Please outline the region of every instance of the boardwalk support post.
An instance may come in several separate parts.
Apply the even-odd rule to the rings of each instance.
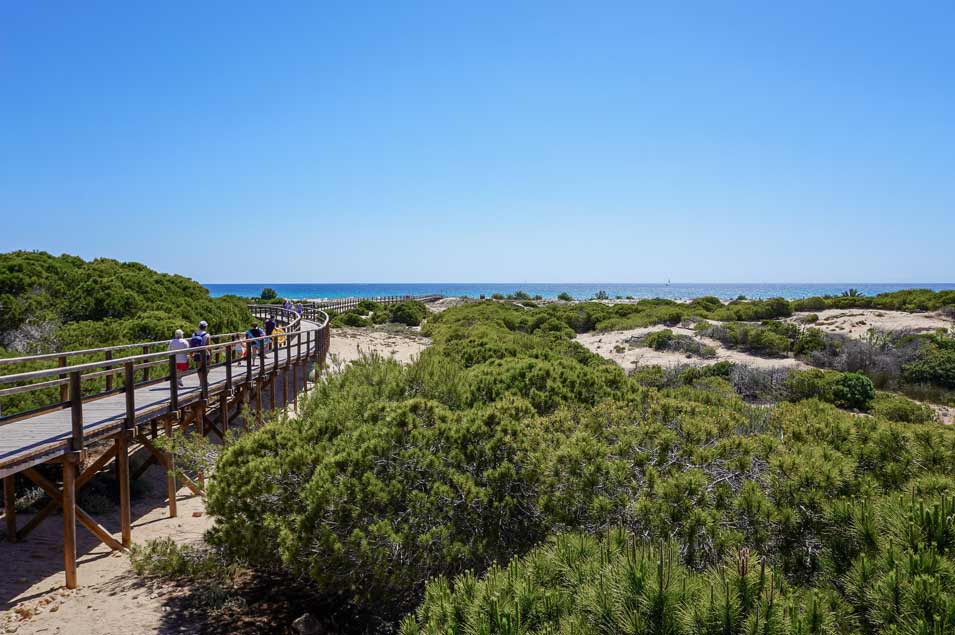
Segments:
[[[177,503],[176,496],[177,490],[174,457],[171,453],[166,453],[168,463],[166,464],[167,481],[167,491],[169,511],[169,517],[173,518],[177,516]],[[170,416],[164,419],[164,430],[167,437],[171,439],[173,432],[173,428]]]
[[[119,485],[121,540],[122,545],[127,548],[131,546],[131,512],[130,489],[130,479],[128,446],[129,432],[124,429],[117,434],[115,442],[116,450],[117,474]]]
[[[81,375],[79,371],[72,371],[69,376],[69,384],[71,408],[72,433],[71,442],[72,451],[77,452],[82,450],[84,445],[83,430],[83,413],[81,383]]]
[[[66,455],[62,463],[63,484],[62,497],[64,552],[64,565],[66,584],[67,589],[75,589],[77,585],[76,559],[77,555],[76,542],[76,511],[75,488],[75,455]]]
[[[6,527],[7,541],[11,543],[17,542],[16,517],[14,479],[13,475],[3,478],[4,502],[4,512]]]

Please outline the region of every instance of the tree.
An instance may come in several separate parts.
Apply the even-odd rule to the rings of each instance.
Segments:
[[[264,300],[272,300],[276,299],[278,295],[274,288],[266,287],[261,291],[260,298]]]

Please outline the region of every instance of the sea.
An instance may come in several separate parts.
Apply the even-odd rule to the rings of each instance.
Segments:
[[[589,299],[604,290],[610,297],[657,298],[684,300],[704,296],[713,296],[727,300],[743,296],[750,299],[782,297],[790,300],[814,296],[837,295],[853,287],[867,296],[904,289],[921,288],[936,290],[955,290],[955,283],[741,283],[526,283],[294,283],[205,284],[213,298],[229,294],[245,297],[258,297],[266,286],[275,289],[279,297],[294,299],[329,299],[351,297],[371,297],[397,295],[423,295],[438,294],[446,296],[488,297],[496,293],[507,295],[520,291],[552,300],[565,291],[576,299]]]

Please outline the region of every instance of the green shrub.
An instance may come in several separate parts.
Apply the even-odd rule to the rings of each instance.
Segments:
[[[390,321],[397,323],[404,324],[408,326],[418,326],[428,316],[428,309],[423,303],[412,300],[406,300],[392,306],[390,310]]]
[[[793,345],[793,351],[796,356],[804,356],[816,351],[826,350],[829,346],[829,339],[821,329],[813,328],[807,328],[800,333]]]
[[[949,333],[942,332],[929,338],[929,343],[920,349],[915,360],[905,365],[903,369],[903,375],[906,381],[913,383],[923,383],[935,385],[955,390],[955,332]]]
[[[277,299],[278,295],[274,288],[267,287],[262,290],[260,295],[260,299],[265,300],[272,300]]]
[[[442,635],[453,633],[645,633],[676,635],[712,635],[758,633],[767,635],[833,633],[847,625],[836,617],[851,610],[833,591],[804,590],[785,585],[780,574],[760,563],[759,556],[743,550],[721,567],[702,572],[689,571],[678,563],[676,546],[641,543],[621,532],[612,532],[600,540],[581,534],[558,535],[527,555],[504,566],[494,566],[480,578],[467,571],[452,582],[441,578],[430,583],[421,606],[401,624],[401,635]]]
[[[384,311],[384,306],[374,300],[366,299],[362,299],[354,308],[362,314],[369,314],[375,312],[380,312]]]
[[[333,317],[330,322],[331,326],[336,328],[341,327],[364,327],[369,325],[370,321],[362,316],[361,314],[354,309],[350,309]]]
[[[574,299],[569,293],[565,292],[561,292],[557,297],[558,300],[566,302],[572,302]]]
[[[184,578],[223,578],[231,575],[235,567],[218,553],[208,548],[185,545],[180,545],[170,538],[149,539],[144,545],[134,544],[130,547],[129,557],[132,568],[138,575],[147,577]]]
[[[876,396],[874,385],[868,377],[859,373],[843,373],[813,369],[802,371],[792,371],[785,382],[790,399],[795,401],[816,398],[833,404],[842,408],[867,410]]]
[[[871,380],[863,374],[850,372],[841,374],[833,383],[832,390],[833,404],[839,407],[862,410],[866,410],[875,398],[875,389]]]
[[[648,347],[657,350],[666,350],[673,339],[673,332],[669,329],[663,329],[661,330],[652,332],[646,335],[643,339],[643,344]]]
[[[936,413],[929,407],[899,395],[885,392],[877,392],[869,413],[875,416],[882,417],[894,421],[910,423],[925,423],[937,421]]]

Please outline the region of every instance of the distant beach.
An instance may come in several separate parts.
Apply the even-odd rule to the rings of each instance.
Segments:
[[[599,291],[605,291],[612,297],[687,299],[705,296],[713,296],[726,300],[743,296],[754,299],[774,297],[790,299],[839,294],[853,287],[867,296],[904,289],[921,288],[936,290],[955,290],[955,283],[721,283],[654,283],[527,283],[350,283],[323,284],[313,283],[298,284],[280,283],[205,284],[213,298],[230,294],[245,297],[257,297],[266,286],[275,289],[280,297],[296,299],[319,298],[368,297],[395,295],[415,295],[438,294],[449,296],[488,297],[496,293],[507,295],[519,290],[551,300],[564,291],[577,299],[591,298]]]

